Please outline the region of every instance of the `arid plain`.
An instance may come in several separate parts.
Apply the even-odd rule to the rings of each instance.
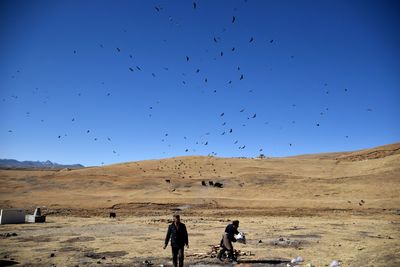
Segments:
[[[171,264],[170,249],[162,249],[168,222],[174,213],[179,213],[189,232],[190,248],[186,250],[186,264],[208,263],[218,264],[217,260],[210,257],[211,245],[217,245],[226,224],[233,219],[240,219],[240,230],[246,232],[247,244],[236,244],[235,248],[243,252],[242,260],[289,259],[300,256],[315,266],[328,266],[332,260],[340,260],[343,266],[400,266],[400,143],[358,151],[308,155],[284,158],[225,158],[192,156],[124,163],[107,166],[68,170],[0,170],[0,208],[21,208],[32,214],[35,207],[41,207],[48,220],[43,224],[0,225],[0,260],[13,260],[25,266],[141,266],[145,260],[151,261],[155,266]],[[209,181],[223,183],[223,188],[210,186]],[[116,212],[116,219],[109,218],[109,212]],[[5,233],[17,233],[7,238]]]

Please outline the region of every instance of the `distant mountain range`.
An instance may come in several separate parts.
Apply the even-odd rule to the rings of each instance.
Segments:
[[[20,161],[13,159],[0,159],[0,168],[5,169],[29,169],[33,168],[42,169],[59,169],[68,168],[73,169],[84,168],[84,166],[80,164],[66,165],[64,165],[52,162],[48,160],[46,161]]]

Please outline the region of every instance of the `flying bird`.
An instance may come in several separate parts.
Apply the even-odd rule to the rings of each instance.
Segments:
[[[224,116],[224,113],[221,113],[220,115],[221,117]]]
[[[235,51],[235,47],[232,47],[231,51],[233,51],[231,52]]]
[[[129,69],[132,73],[134,71],[133,68],[129,67]]]
[[[243,80],[244,79],[244,75],[242,74],[241,73],[240,80]]]
[[[88,129],[86,133],[89,133],[91,131],[89,130]]]
[[[138,66],[135,67],[140,71],[141,71],[141,68]]]
[[[160,7],[155,6],[154,8],[155,8],[158,13],[161,9],[160,8]]]
[[[121,49],[117,47],[118,48],[116,48],[118,52],[121,52]]]
[[[252,117],[252,118],[256,118],[256,112]]]
[[[271,38],[270,43],[273,43],[275,41],[272,39]]]
[[[254,38],[252,36],[249,41],[249,43],[253,42]]]
[[[223,56],[223,52],[221,50],[220,55],[221,56]]]
[[[241,111],[240,109],[240,112],[244,112],[245,110],[246,109],[242,109]]]
[[[234,15],[232,18],[232,23],[234,23],[236,19]]]
[[[196,2],[193,2],[193,9],[196,9],[197,7],[197,6]]]
[[[217,42],[217,40],[215,36],[213,39],[216,44]]]
[[[186,60],[189,61],[189,57],[187,56],[186,55]]]

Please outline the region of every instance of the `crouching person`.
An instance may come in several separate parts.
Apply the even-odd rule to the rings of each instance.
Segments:
[[[236,260],[233,247],[232,242],[236,242],[236,240],[235,235],[239,234],[238,230],[239,226],[239,222],[238,220],[234,220],[231,224],[227,225],[227,226],[223,235],[220,243],[221,249],[217,256],[218,259],[222,261],[222,257],[227,250],[229,254],[229,259],[233,261],[237,261]]]

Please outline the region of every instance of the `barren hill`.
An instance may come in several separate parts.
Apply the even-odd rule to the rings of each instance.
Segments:
[[[43,170],[39,171],[0,170],[0,202],[1,206],[26,207],[45,206],[53,210],[67,210],[71,212],[82,210],[86,213],[99,212],[104,209],[118,208],[131,212],[145,209],[152,212],[162,209],[185,205],[203,207],[208,209],[225,207],[230,208],[245,207],[266,210],[276,208],[289,209],[315,209],[319,210],[330,209],[391,209],[398,208],[400,203],[398,196],[400,189],[400,143],[353,152],[319,154],[282,158],[226,158],[194,156],[132,162],[74,170],[54,171]],[[211,186],[209,181],[221,183],[223,188]],[[362,206],[358,205],[361,199],[367,202]]]

